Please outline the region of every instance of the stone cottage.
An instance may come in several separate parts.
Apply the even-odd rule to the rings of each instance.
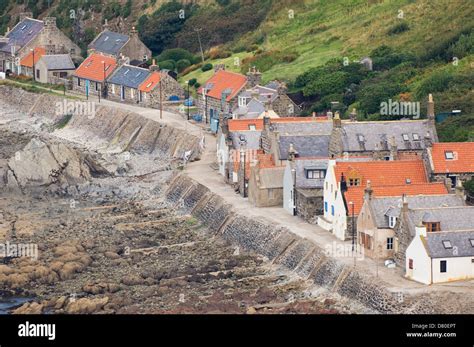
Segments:
[[[147,69],[141,68],[126,64],[125,64],[118,67],[107,80],[108,92],[108,99],[115,101],[126,102],[124,103],[138,104],[144,102],[144,95],[146,92],[141,91],[140,86],[149,78],[152,73]]]
[[[67,80],[71,78],[75,71],[75,66],[69,54],[62,54],[60,55],[43,55],[35,65],[35,77],[36,81],[43,83],[56,84],[65,84]]]
[[[433,180],[443,182],[447,181],[451,189],[454,189],[459,182],[463,183],[470,180],[474,177],[474,142],[465,142],[463,143],[434,143],[432,147],[428,149],[429,171]]]
[[[460,196],[453,194],[448,194],[444,183],[413,184],[407,189],[400,189],[396,187],[388,187],[374,188],[369,187],[365,188],[364,202],[358,217],[357,222],[358,241],[364,248],[364,254],[369,257],[380,259],[393,259],[396,247],[394,238],[395,234],[394,230],[403,208],[429,208],[443,206],[447,207],[458,206],[465,206],[465,202]],[[394,195],[401,191],[408,195],[398,196],[379,196],[379,194],[386,195]],[[374,194],[374,189],[378,192]]]
[[[104,30],[90,43],[88,49],[88,54],[98,53],[118,59],[125,58],[127,63],[136,66],[152,58],[152,52],[139,38],[137,30],[133,27],[129,35],[115,32],[109,30],[107,23],[104,26]]]
[[[73,60],[78,62],[82,60],[80,48],[56,27],[56,18],[52,17],[46,17],[42,20],[33,19],[31,13],[22,13],[20,16],[20,22],[17,24],[0,39],[0,72],[5,72],[9,71],[17,74],[21,74],[21,59],[30,54],[32,50],[38,47],[43,47],[48,55],[61,54],[70,54]]]
[[[283,200],[283,178],[285,170],[285,167],[281,166],[276,166],[271,155],[262,154],[258,156],[258,161],[251,166],[250,171],[250,175],[248,187],[248,194],[249,200],[255,207],[261,207],[282,206]]]
[[[87,96],[91,95],[98,96],[99,92],[102,97],[106,97],[108,93],[108,88],[106,79],[114,72],[118,65],[115,58],[98,54],[91,54],[76,70],[73,76],[73,82],[72,87],[75,92],[83,94]]]
[[[323,214],[323,192],[324,180],[328,165],[328,158],[319,159],[293,158],[290,154],[295,151],[289,149],[290,157],[286,164],[283,183],[283,206],[286,211],[292,215],[296,215],[311,223],[315,223],[319,215]]]

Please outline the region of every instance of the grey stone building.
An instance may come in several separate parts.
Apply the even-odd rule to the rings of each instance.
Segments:
[[[71,78],[75,70],[75,66],[69,54],[64,54],[60,55],[46,55],[42,56],[35,66],[35,77],[36,81],[43,83],[56,84],[65,83],[65,81]]]
[[[107,80],[107,87],[108,91],[107,98],[111,100],[134,104],[142,103],[144,100],[144,92],[140,90],[140,86],[150,77],[151,73],[149,70],[125,64],[116,69],[116,70]]]
[[[77,62],[82,60],[80,48],[75,44],[64,34],[59,30],[56,24],[56,18],[52,17],[46,17],[42,20],[33,19],[31,13],[22,13],[20,16],[20,22],[7,32],[4,37],[0,38],[0,72],[9,72],[20,74],[21,70],[20,60],[37,47],[43,47],[48,55],[61,54],[70,54],[73,60]]]

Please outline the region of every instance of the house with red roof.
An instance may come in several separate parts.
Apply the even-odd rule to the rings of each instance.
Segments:
[[[184,99],[184,90],[178,82],[165,71],[159,71],[157,66],[153,63],[150,67],[151,72],[149,76],[139,85],[138,90],[141,96],[140,99],[140,104],[146,107],[155,108],[160,108],[160,101],[164,102],[176,97],[180,99]]]
[[[33,68],[38,62],[41,58],[42,56],[46,54],[46,52],[45,48],[41,47],[36,47],[35,49],[30,51],[27,55],[20,60],[21,72],[21,74],[26,76],[33,77]]]
[[[430,173],[433,180],[445,182],[453,189],[459,184],[468,181],[474,177],[474,142],[453,142],[451,143],[434,143],[432,147],[427,150],[428,154]]]
[[[369,184],[378,196],[400,196],[404,194],[419,194],[436,188],[424,186],[430,182],[422,160],[408,161],[353,161],[349,160],[342,161],[330,160],[324,183],[324,215],[318,218],[318,224],[325,229],[331,231],[339,240],[347,240],[356,236],[356,222],[364,201],[364,188]]]
[[[87,57],[77,69],[73,75],[73,90],[82,94],[98,96],[99,92],[102,97],[106,97],[108,93],[107,80],[117,68],[118,64],[115,58],[103,55],[97,53],[93,53]]]
[[[228,71],[222,68],[217,68],[213,76],[202,86],[198,89],[197,96],[197,105],[205,121],[210,123],[212,131],[216,133],[219,128],[219,121],[220,123],[224,117],[230,118],[231,111],[238,105],[238,97],[248,84],[250,80],[244,75]]]

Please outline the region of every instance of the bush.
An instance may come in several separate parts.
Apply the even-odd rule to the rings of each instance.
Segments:
[[[165,60],[167,61],[158,62],[158,65],[160,69],[173,70],[175,70],[175,62],[172,60]]]
[[[406,24],[408,23],[404,21],[395,25],[388,30],[387,34],[390,35],[396,35],[409,30],[410,29],[408,24]]]
[[[471,180],[465,182],[463,185],[469,195],[473,196],[474,194],[474,178],[469,179]]]
[[[210,63],[208,63],[204,65],[201,68],[201,69],[204,73],[205,72],[210,70],[213,69],[213,65]]]
[[[199,82],[197,82],[194,84],[194,88],[198,89],[201,85]]]
[[[188,82],[190,86],[194,86],[197,82],[197,79],[195,78],[193,78],[188,81]]]
[[[184,49],[178,48],[172,48],[174,49],[169,49],[162,52],[157,58],[157,62],[171,60],[177,62],[181,60],[188,60],[190,63],[194,61],[196,57],[190,52]]]
[[[178,72],[181,72],[191,65],[191,62],[189,60],[185,59],[182,59],[176,62],[176,68]]]
[[[440,71],[431,75],[424,80],[422,82],[418,87],[415,93],[417,98],[421,99],[430,93],[441,92],[448,89],[450,84],[453,79],[453,75],[446,71]]]

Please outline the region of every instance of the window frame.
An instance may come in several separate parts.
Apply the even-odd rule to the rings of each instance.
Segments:
[[[440,273],[447,273],[447,260],[440,260]]]

